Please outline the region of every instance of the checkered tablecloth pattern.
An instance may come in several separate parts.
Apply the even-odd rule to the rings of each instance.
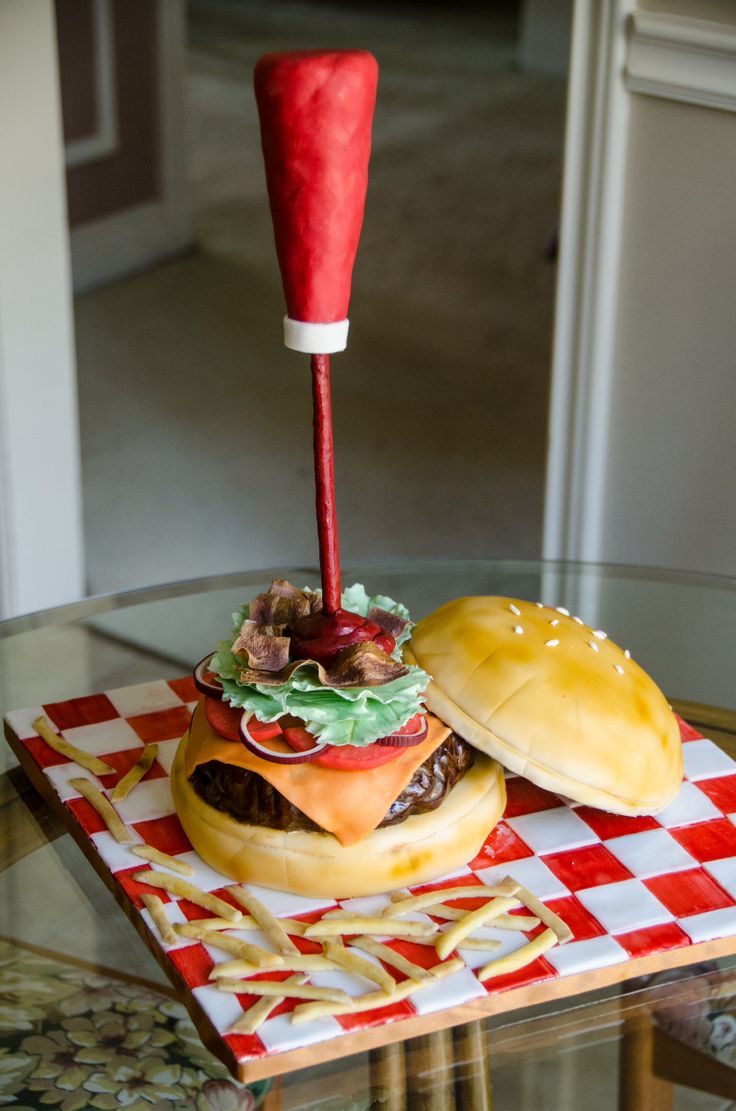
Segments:
[[[671,949],[685,949],[699,942],[736,936],[736,764],[713,743],[681,723],[686,778],[675,801],[657,817],[625,818],[568,802],[517,776],[507,776],[508,804],[503,818],[473,861],[457,873],[414,891],[460,884],[472,888],[510,874],[534,893],[571,926],[575,939],[518,971],[481,983],[474,972],[490,959],[488,951],[459,950],[467,967],[412,998],[371,1013],[324,1018],[293,1026],[288,1015],[297,1003],[288,1000],[251,1036],[227,1034],[229,1027],[256,998],[250,994],[230,995],[212,987],[208,978],[213,965],[232,956],[215,946],[188,939],[164,950],[236,1060],[242,1063],[381,1024],[452,1007],[487,994],[585,972]],[[174,812],[169,785],[169,772],[180,736],[185,732],[197,696],[190,678],[144,684],[14,712],[7,716],[7,723],[96,849],[102,861],[145,922],[158,946],[161,941],[140,898],[147,891],[160,895],[171,923],[210,917],[203,909],[131,878],[149,865],[114,840],[93,808],[68,783],[82,773],[110,792],[119,775],[97,779],[50,748],[34,731],[31,723],[42,713],[69,742],[104,759],[121,775],[137,760],[145,743],[158,742],[158,757],[144,779],[116,809],[142,842],[190,862],[195,872],[189,881],[237,905],[227,892],[230,880],[206,866],[192,849]],[[315,920],[337,903],[253,887],[252,891],[278,916]],[[312,974],[313,983],[341,988],[355,996],[375,988],[359,977],[338,970]],[[433,947],[395,940],[387,943],[423,967],[437,962]],[[484,927],[483,933],[502,942],[498,956],[522,946],[541,929],[525,934]],[[388,895],[339,901],[340,906],[376,914],[390,901]],[[262,934],[232,930],[231,935],[269,946]],[[300,951],[319,952],[318,944],[294,936]],[[267,973],[268,978],[284,979],[289,973]]]

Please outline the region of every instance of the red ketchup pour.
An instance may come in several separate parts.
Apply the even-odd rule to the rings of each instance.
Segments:
[[[341,581],[337,516],[335,499],[334,456],[330,385],[330,360],[328,355],[313,354],[311,358],[314,438],[313,442],[317,525],[323,600],[323,609],[327,615],[337,615],[341,602]]]
[[[337,607],[334,612],[329,613],[322,610],[299,619],[292,628],[290,654],[293,659],[312,659],[328,667],[343,649],[361,642],[373,641],[389,654],[395,646],[394,638],[388,634],[376,623],[355,613]]]

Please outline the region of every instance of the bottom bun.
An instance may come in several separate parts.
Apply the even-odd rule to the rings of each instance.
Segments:
[[[377,894],[429,881],[460,868],[474,858],[503,813],[506,797],[502,768],[496,761],[478,752],[473,765],[436,810],[413,816],[396,825],[378,829],[357,844],[345,847],[330,833],[286,831],[243,823],[209,805],[198,795],[185,775],[185,754],[189,733],[180,742],[171,773],[171,789],[178,817],[194,849],[208,865],[234,880],[318,898],[344,898]]]

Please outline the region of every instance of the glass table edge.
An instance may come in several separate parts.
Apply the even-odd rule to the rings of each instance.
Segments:
[[[354,574],[423,574],[485,570],[501,574],[567,573],[581,575],[590,574],[670,584],[679,587],[695,587],[736,592],[736,577],[732,576],[626,564],[560,560],[472,559],[426,559],[384,560],[349,562],[343,566],[343,576],[346,581]],[[57,606],[12,616],[0,621],[0,639],[49,626],[79,621],[123,608],[261,583],[273,578],[303,576],[313,580],[320,577],[317,565],[300,565],[249,569],[150,585],[145,587],[93,595]]]

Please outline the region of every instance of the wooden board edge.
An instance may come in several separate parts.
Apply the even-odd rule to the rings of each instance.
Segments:
[[[391,1023],[343,1035],[330,1041],[288,1051],[266,1060],[259,1059],[239,1065],[238,1078],[244,1083],[308,1067],[458,1025],[589,993],[607,987],[658,972],[736,954],[736,937],[728,937],[631,959],[598,970],[537,982],[472,1000],[460,1005],[430,1014],[397,1020]],[[681,959],[686,952],[689,959]]]

